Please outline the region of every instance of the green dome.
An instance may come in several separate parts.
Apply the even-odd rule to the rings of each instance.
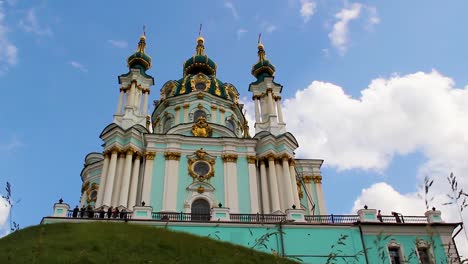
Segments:
[[[189,74],[184,77],[178,81],[178,86],[176,87],[173,95],[175,96],[190,93],[195,90],[199,90],[201,92],[206,92],[223,98],[228,99],[228,95],[226,91],[224,83],[217,79],[215,75],[206,75],[202,73],[196,74]]]
[[[204,52],[204,40],[201,36],[197,40],[196,54],[185,61],[183,65],[183,72],[184,76],[191,74],[203,73],[207,75],[215,75],[217,66],[216,63],[211,60]]]
[[[138,48],[136,52],[129,56],[127,60],[128,66],[129,68],[133,68],[137,66],[140,66],[144,68],[144,70],[148,70],[151,66],[151,57],[145,53],[146,41],[145,42],[146,38],[144,35],[140,37],[140,40],[138,44]]]
[[[259,61],[255,64],[252,67],[252,68],[251,72],[254,77],[258,78],[261,76],[273,76],[275,72],[275,67],[266,57],[263,45],[259,43],[258,47],[258,51]]]

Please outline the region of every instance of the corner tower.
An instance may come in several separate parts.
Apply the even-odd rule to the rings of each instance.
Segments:
[[[252,98],[254,102],[255,112],[255,133],[257,134],[263,131],[266,131],[274,135],[279,135],[286,132],[285,125],[282,114],[281,103],[281,97],[282,85],[274,82],[275,66],[267,59],[263,44],[259,41],[258,48],[258,61],[252,67],[251,73],[257,80],[251,83],[248,90],[254,94]]]
[[[117,109],[114,117],[113,122],[124,129],[126,129],[138,124],[143,126],[147,126],[148,103],[148,99],[150,92],[150,86],[154,85],[154,78],[145,72],[151,67],[151,57],[145,53],[146,43],[146,37],[144,33],[140,38],[137,49],[133,54],[128,57],[127,62],[129,68],[129,72],[118,77],[120,88],[120,94]]]

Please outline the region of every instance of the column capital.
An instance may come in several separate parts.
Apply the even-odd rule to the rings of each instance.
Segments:
[[[285,154],[284,154],[279,157],[283,162],[284,160],[289,161],[291,159],[289,155]]]
[[[256,156],[247,156],[246,159],[247,157],[247,162],[250,164],[255,164],[257,159]]]
[[[118,157],[121,158],[125,158],[126,155],[125,152],[124,153],[123,151],[119,153]]]
[[[272,98],[276,101],[277,101],[281,100],[281,96],[275,96]]]
[[[275,157],[274,161],[276,166],[276,164],[281,164],[282,163],[282,159],[278,158],[280,157]]]
[[[275,156],[274,154],[269,154],[264,157],[269,161],[274,161],[276,157]]]
[[[223,162],[235,162],[237,161],[238,155],[236,154],[223,154],[222,157]]]
[[[178,106],[175,106],[174,110],[176,111],[180,110],[180,105],[176,105]]]
[[[322,176],[316,175],[318,176],[312,176],[312,181],[313,179],[314,183],[321,183],[322,181]]]
[[[272,88],[267,88],[266,91],[267,95],[270,91],[272,94],[273,90]]]
[[[144,153],[146,160],[154,160],[156,153],[157,152],[147,151]]]
[[[218,107],[215,105],[211,105],[211,108],[212,110],[216,110]]]
[[[142,156],[143,155],[139,152],[136,152],[135,155],[135,159],[136,159],[140,160]]]
[[[166,160],[178,160],[180,159],[181,153],[179,152],[171,152],[167,151],[169,152],[165,152],[165,156]]]
[[[122,149],[116,146],[112,147],[109,151],[112,153],[110,154],[119,154],[122,150]]]
[[[125,152],[126,152],[127,155],[132,155],[137,152],[136,149],[130,146],[130,147],[127,148]]]
[[[219,111],[222,113],[226,112],[225,111],[225,109],[223,108],[219,108]]]
[[[191,104],[187,103],[183,105],[183,108],[187,109],[187,107],[188,109],[190,105]]]
[[[313,178],[313,176],[309,175],[305,176],[303,176],[303,179],[304,183],[308,184],[312,182]]]
[[[296,164],[295,159],[294,158],[290,158],[289,162],[290,164],[290,166],[295,166]]]

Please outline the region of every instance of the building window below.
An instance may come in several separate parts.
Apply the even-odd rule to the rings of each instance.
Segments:
[[[388,249],[390,258],[391,264],[400,264],[402,263],[400,257],[400,249],[398,248],[390,248]]]

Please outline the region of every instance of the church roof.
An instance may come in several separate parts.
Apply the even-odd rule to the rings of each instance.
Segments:
[[[276,70],[274,65],[267,59],[266,60],[266,56],[263,44],[259,43],[258,48],[258,55],[259,59],[257,63],[252,66],[252,70],[251,71],[252,75],[258,79],[262,79],[265,77],[270,77],[274,75],[275,71]]]
[[[151,57],[145,53],[146,43],[146,37],[144,34],[140,37],[140,41],[139,41],[137,50],[133,54],[129,56],[127,60],[128,66],[130,68],[139,68],[143,67],[144,71],[148,70],[151,66]]]

